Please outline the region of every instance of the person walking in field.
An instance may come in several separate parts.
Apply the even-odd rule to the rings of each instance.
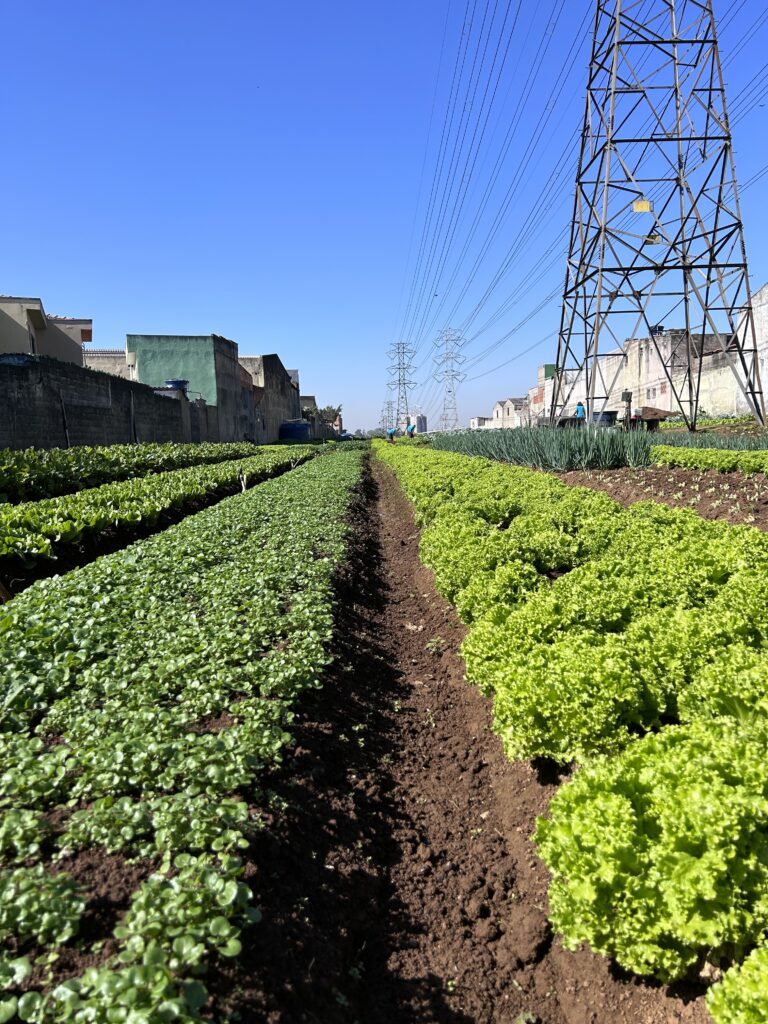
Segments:
[[[575,416],[578,427],[583,427],[586,420],[586,412],[584,404],[580,401],[576,403]]]

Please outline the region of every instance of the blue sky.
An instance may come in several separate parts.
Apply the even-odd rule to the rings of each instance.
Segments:
[[[175,2],[28,2],[4,5],[4,53],[0,98],[6,152],[0,168],[3,205],[0,292],[41,296],[49,312],[94,318],[94,345],[121,348],[126,333],[220,333],[237,341],[243,354],[276,351],[321,403],[342,402],[350,428],[376,425],[385,395],[387,348],[401,331],[465,10],[464,0],[388,0],[387,4],[340,2]],[[488,411],[495,398],[523,391],[533,382],[537,364],[554,358],[553,343],[541,341],[558,326],[559,302],[546,298],[563,280],[564,258],[556,240],[569,221],[573,171],[568,140],[581,121],[588,43],[583,28],[592,8],[591,0],[523,0],[454,241],[426,318],[416,380],[428,381],[430,340],[438,328],[466,317],[493,280],[511,246],[516,255],[473,322],[467,356],[475,361],[459,396],[462,419]],[[730,54],[765,7],[737,0],[714,0],[723,22],[721,45],[731,101],[765,63],[768,21],[758,26],[729,66]],[[753,285],[768,280],[768,175],[742,195]],[[733,124],[739,178],[745,182],[766,164],[767,99]],[[470,283],[470,270],[507,191],[514,184],[512,201]],[[464,261],[458,255],[495,167],[499,175]],[[528,219],[535,201],[564,151],[563,173],[533,221]],[[427,384],[412,396],[432,413],[439,404],[438,389]],[[760,98],[760,78],[743,105]],[[507,155],[496,164],[509,131]]]

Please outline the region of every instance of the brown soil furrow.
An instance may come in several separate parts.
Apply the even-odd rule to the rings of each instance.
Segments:
[[[622,978],[607,961],[586,951],[570,954],[552,937],[546,915],[547,875],[528,837],[560,780],[545,766],[508,763],[492,727],[490,702],[463,680],[464,666],[457,652],[465,631],[451,607],[436,594],[431,572],[420,563],[412,510],[390,471],[376,463],[376,482],[356,509],[353,560],[341,583],[338,660],[322,691],[305,701],[291,761],[272,784],[284,806],[249,852],[249,878],[265,919],[248,933],[243,959],[223,971],[214,987],[228,1019],[239,1021],[488,1024],[704,1024],[709,1020],[698,992],[676,998],[661,988]]]

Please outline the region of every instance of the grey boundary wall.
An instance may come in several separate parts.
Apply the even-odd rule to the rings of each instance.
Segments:
[[[217,410],[202,403],[191,403],[182,397],[168,397],[156,394],[151,387],[76,365],[45,357],[0,357],[0,448],[55,447],[165,441],[218,441]]]

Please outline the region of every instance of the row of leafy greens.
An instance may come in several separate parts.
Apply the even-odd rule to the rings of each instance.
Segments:
[[[658,466],[665,466],[704,470],[716,470],[720,472],[739,472],[749,475],[757,473],[764,474],[768,473],[768,451],[728,450],[717,448],[686,448],[664,445],[653,446],[651,455],[652,463]]]
[[[33,501],[65,494],[111,482],[190,466],[221,462],[231,459],[244,459],[259,453],[259,445],[249,442],[211,443],[181,443],[167,442],[101,446],[77,446],[66,449],[56,448],[50,449],[0,450],[0,502]]]
[[[257,483],[311,457],[318,450],[310,446],[274,447],[261,448],[248,458],[190,467],[107,484],[63,496],[15,505],[0,505],[0,563],[31,565],[37,560],[55,558],[62,546],[99,533],[107,528],[131,528],[139,524],[155,526],[164,514],[183,508],[193,502]]]
[[[346,514],[361,472],[363,452],[337,452],[224,501],[159,534],[66,575],[39,582],[0,609],[2,732],[0,736],[0,949],[0,1019],[45,1022],[201,1020],[200,1010],[208,1001],[204,974],[218,958],[239,955],[242,929],[259,918],[238,855],[261,822],[253,813],[264,772],[279,763],[298,694],[318,683],[328,659],[332,631],[333,575],[346,554]],[[129,909],[115,929],[116,952],[78,978],[45,987],[38,980],[61,943],[78,943],[88,896],[56,863],[56,859],[89,848],[156,861],[157,867],[133,894]]]
[[[768,536],[754,529],[707,521],[692,513],[644,501],[625,510],[604,494],[566,486],[551,476],[478,458],[378,444],[376,453],[392,466],[413,504],[422,530],[421,557],[434,571],[437,585],[470,628],[463,647],[468,677],[494,699],[494,725],[511,758],[543,757],[583,766],[554,798],[548,819],[539,822],[536,838],[552,876],[550,904],[553,923],[571,948],[585,941],[631,970],[667,980],[681,977],[707,960],[726,967],[766,941],[768,933],[768,651]],[[711,1004],[720,1024],[743,1024],[726,1006],[744,987],[732,980],[712,992]],[[744,1023],[765,1019],[768,1009],[765,994]],[[760,968],[743,967],[748,979]]]

